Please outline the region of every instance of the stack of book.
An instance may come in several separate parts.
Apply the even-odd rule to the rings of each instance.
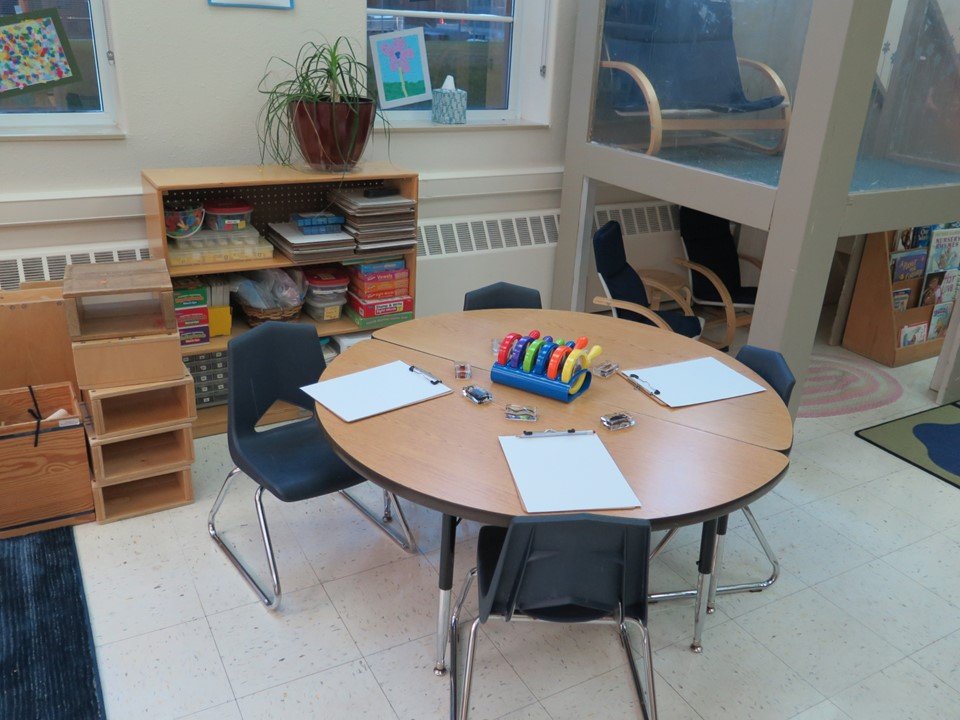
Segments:
[[[330,196],[338,212],[346,218],[342,229],[356,240],[356,253],[376,252],[405,248],[415,245],[417,229],[416,224],[415,201],[398,194],[367,197],[362,189],[346,189],[333,192]]]
[[[403,259],[355,264],[347,267],[350,280],[345,311],[350,318],[362,329],[377,328],[411,319],[413,315],[413,299],[409,293],[409,272]]]
[[[178,278],[174,280],[173,300],[181,346],[201,345],[209,342],[211,337],[230,335],[232,327],[232,319],[229,303],[229,290],[226,277],[217,275],[209,275],[202,278]]]
[[[288,258],[298,263],[315,262],[323,262],[335,254],[352,254],[355,244],[354,237],[341,229],[338,223],[320,224],[300,227],[295,221],[285,223],[269,223],[266,236],[269,241]],[[326,230],[327,225],[331,226],[333,230]],[[317,228],[321,228],[320,232],[312,232]]]

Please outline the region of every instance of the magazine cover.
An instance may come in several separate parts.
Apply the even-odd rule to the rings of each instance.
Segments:
[[[893,252],[899,252],[915,248],[912,242],[913,232],[913,228],[906,228],[895,231],[894,233]]]
[[[920,305],[935,305],[944,302],[943,293],[943,284],[946,272],[933,272],[926,275],[920,297]]]
[[[926,340],[927,327],[927,323],[919,323],[921,324],[908,325],[901,328],[900,333],[900,346],[904,347],[921,343]]]
[[[908,308],[911,292],[909,288],[906,289],[894,290],[892,294],[893,300],[893,308],[895,312],[902,312]]]
[[[945,302],[935,306],[933,310],[927,336],[927,340],[932,340],[943,336],[946,332],[953,304],[952,302]]]
[[[892,276],[893,282],[921,277],[927,263],[927,251],[924,249],[913,249],[891,255],[891,261],[893,265]],[[960,240],[960,234],[957,239]]]
[[[958,284],[958,279],[960,279],[960,270],[948,270],[945,273],[942,283],[942,291],[941,302],[953,302],[956,297]]]
[[[960,265],[960,228],[948,228],[935,230],[931,235],[928,261],[926,268],[927,273],[957,269]]]

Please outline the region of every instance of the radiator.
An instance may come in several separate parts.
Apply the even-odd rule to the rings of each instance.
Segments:
[[[46,247],[30,250],[22,249],[18,250],[0,251],[0,290],[13,290],[18,288],[21,283],[58,280],[63,280],[65,267],[69,264],[86,264],[137,260],[150,258],[146,240],[120,243],[104,243],[89,245],[83,249],[78,246]]]

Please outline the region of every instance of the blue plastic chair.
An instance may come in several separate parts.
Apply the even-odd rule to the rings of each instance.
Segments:
[[[231,340],[228,346],[228,448],[235,467],[227,475],[208,517],[209,534],[269,610],[277,609],[281,600],[281,588],[262,500],[263,491],[268,491],[283,502],[296,502],[339,491],[408,552],[414,552],[416,547],[400,506],[393,494],[384,492],[384,522],[392,520],[391,506],[395,507],[402,536],[381,523],[377,517],[344,491],[365,481],[344,464],[329,446],[316,414],[313,400],[299,388],[317,381],[326,366],[314,325],[267,322]],[[272,599],[261,587],[218,533],[214,520],[232,482],[241,472],[256,482],[255,503],[273,586]],[[311,412],[310,418],[259,431],[254,426],[276,401],[283,401]]]
[[[649,280],[642,280],[635,270],[627,262],[621,227],[617,221],[609,221],[596,232],[593,238],[594,253],[599,277],[606,297],[595,297],[593,303],[611,308],[613,316],[652,325],[693,338],[699,337],[702,330],[702,323],[693,313],[687,301],[670,288]],[[651,310],[644,283],[651,283],[657,290],[670,296],[680,307],[681,311],[671,310],[657,311]]]
[[[650,545],[650,523],[645,520],[579,514],[569,515],[514,518],[508,528],[487,526],[480,529],[476,567],[469,572],[451,620],[451,719],[467,720],[478,628],[493,615],[504,620],[539,620],[563,623],[606,622],[614,625],[622,642],[644,718],[657,718],[651,646],[647,629],[648,558]],[[474,577],[479,591],[479,614],[470,627],[461,699],[459,695],[458,668],[460,616]],[[628,623],[639,629],[643,646],[645,677],[641,683],[627,630]]]
[[[603,30],[604,56],[600,66],[602,70],[599,89],[600,107],[610,107],[619,115],[644,115],[649,118],[651,135],[645,152],[652,155],[659,153],[665,131],[699,132],[722,137],[760,151],[777,154],[783,151],[790,119],[789,93],[779,76],[766,64],[738,57],[733,36],[733,15],[730,0],[607,0]],[[760,73],[773,92],[768,96],[751,100],[745,96],[741,74],[743,66]],[[779,132],[779,140],[772,146],[730,134],[731,131],[750,131],[773,130]],[[779,118],[743,117],[779,108]]]
[[[464,297],[463,311],[509,308],[542,309],[542,303],[539,290],[501,281],[466,293]]]

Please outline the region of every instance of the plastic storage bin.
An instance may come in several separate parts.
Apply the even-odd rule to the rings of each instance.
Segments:
[[[331,321],[340,319],[344,300],[335,298],[331,300],[319,300],[308,296],[305,301],[304,310],[314,319],[318,321]]]
[[[249,203],[239,200],[229,200],[216,200],[204,202],[205,218],[205,228],[217,231],[233,231],[244,230],[249,227],[253,208]]]
[[[335,302],[341,306],[346,300],[346,295],[349,282],[349,277],[341,266],[318,266],[304,269],[304,274],[308,284],[307,302],[313,301],[326,307]]]
[[[168,261],[171,266],[238,261],[257,259],[270,259],[273,254],[273,245],[260,236],[256,229],[249,228],[241,231],[217,231],[205,229],[190,237],[171,240],[168,250]]]

